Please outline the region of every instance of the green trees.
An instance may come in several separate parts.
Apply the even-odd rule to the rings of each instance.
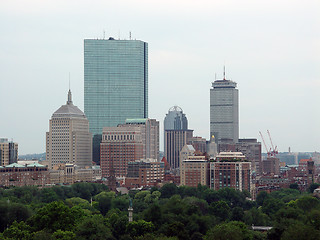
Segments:
[[[112,201],[115,197],[115,193],[113,192],[102,192],[98,194],[94,197],[94,200],[98,202],[98,209],[102,215],[106,215],[106,213],[110,210],[112,205]]]
[[[128,223],[126,231],[130,236],[134,238],[139,236],[143,236],[144,234],[153,232],[154,230],[154,225],[150,222],[149,222],[142,220],[137,220],[139,221],[135,221]]]
[[[210,211],[212,214],[220,219],[220,221],[225,221],[229,219],[231,215],[231,210],[229,206],[226,201],[221,200],[221,201],[212,202],[210,205]]]
[[[38,210],[38,212],[29,219],[27,223],[36,231],[44,230],[48,232],[52,233],[58,230],[62,230],[64,231],[73,229],[74,225],[84,217],[84,212],[80,208],[76,207],[69,208],[62,202],[53,202],[48,204],[44,207]]]
[[[75,231],[78,240],[111,240],[115,239],[113,236],[109,226],[107,226],[105,219],[100,215],[92,215],[94,216],[85,217],[83,221],[78,224]]]
[[[56,186],[46,189],[38,189],[33,187],[5,189],[0,189],[0,239],[8,240],[17,239],[29,240],[38,239],[52,240],[61,239],[67,240],[84,239],[117,239],[140,240],[167,239],[174,240],[181,239],[185,240],[210,239],[246,239],[250,240],[267,239],[318,239],[320,228],[320,201],[310,194],[302,193],[295,189],[285,189],[271,193],[261,192],[255,201],[245,200],[248,194],[227,188],[216,191],[203,186],[193,187],[178,187],[172,184],[165,184],[163,188],[131,192],[127,195],[122,195],[111,192],[103,185],[88,183],[78,183],[69,187],[61,186]],[[266,235],[250,230],[250,225],[274,227]],[[128,209],[130,196],[133,201],[134,214],[132,222],[128,222]],[[58,201],[49,202],[57,198]]]
[[[6,201],[1,200],[3,201],[0,201],[0,230],[1,232],[15,221],[19,221],[18,222],[27,220],[32,214],[32,213],[31,209],[24,205],[19,203],[13,203],[8,200]]]
[[[245,224],[241,222],[233,221],[234,222],[223,223],[215,226],[213,229],[209,230],[209,231],[205,237],[206,240],[237,240],[252,239],[253,233],[249,230]]]

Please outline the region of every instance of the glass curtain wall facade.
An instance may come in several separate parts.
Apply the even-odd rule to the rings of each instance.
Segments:
[[[94,134],[102,134],[103,127],[112,127],[120,124],[124,124],[126,119],[131,118],[148,118],[148,43],[138,40],[116,40],[109,38],[108,40],[100,39],[84,39],[84,111],[90,123],[90,131]]]

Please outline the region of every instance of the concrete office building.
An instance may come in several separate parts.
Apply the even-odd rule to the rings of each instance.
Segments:
[[[46,158],[49,163],[49,169],[53,169],[66,164],[74,164],[81,168],[92,167],[92,135],[89,131],[89,123],[84,113],[77,107],[73,105],[71,92],[69,89],[68,95],[68,99],[65,105],[62,105],[58,110],[54,112],[49,122],[49,132],[46,133]]]
[[[129,128],[132,126],[136,126],[140,128],[143,146],[143,158],[148,159],[155,159],[159,160],[159,123],[160,122],[155,119],[151,119],[145,118],[147,119],[127,119],[123,125],[118,125],[118,127],[124,127]]]
[[[164,144],[165,156],[172,169],[178,169],[180,165],[179,154],[180,156],[180,151],[183,147],[193,136],[193,130],[188,130],[188,122],[186,117],[181,108],[177,106],[173,106],[175,107],[170,108],[164,120]]]
[[[84,111],[90,123],[90,131],[93,135],[102,134],[103,127],[115,127],[119,124],[124,124],[126,119],[133,118],[148,118],[148,43],[138,40],[116,40],[110,37],[108,40],[102,39],[84,39]]]
[[[8,141],[8,139],[6,138],[0,138],[0,166],[6,166],[13,163],[17,163],[18,153],[18,143],[16,143],[12,141]]]
[[[218,143],[223,139],[230,139],[234,142],[237,142],[239,137],[239,126],[238,93],[238,89],[236,89],[237,83],[226,79],[224,74],[223,80],[217,80],[212,83],[212,89],[210,89],[210,136],[214,135],[217,143]]]

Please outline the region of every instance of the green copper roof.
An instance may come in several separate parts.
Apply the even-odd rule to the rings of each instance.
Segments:
[[[19,167],[23,167],[25,166],[15,163],[13,163],[4,167],[8,168]]]
[[[142,124],[146,123],[147,119],[148,118],[138,118],[136,119],[126,119],[126,124]]]

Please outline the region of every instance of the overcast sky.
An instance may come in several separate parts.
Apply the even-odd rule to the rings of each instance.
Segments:
[[[281,151],[288,151],[288,146],[293,151],[320,151],[320,4],[318,0],[299,1],[295,0],[242,1],[234,0],[215,1],[193,0],[160,1],[144,0],[106,0],[102,1],[60,0],[49,1],[39,0],[18,1],[14,0],[0,1],[0,137],[10,138],[19,143],[19,154],[36,153],[45,152],[45,134],[49,127],[49,120],[53,112],[66,102],[70,74],[74,104],[83,110],[84,103],[83,76],[83,40],[87,38],[100,38],[112,36],[116,38],[128,39],[130,30],[133,38],[149,42],[149,117],[159,120],[163,130],[163,120],[169,108],[174,105],[180,106],[188,118],[189,128],[194,129],[194,135],[209,138],[209,92],[215,77],[222,78],[225,63],[227,78],[237,82],[239,91],[240,138],[258,138],[260,142],[259,130],[263,132],[267,138],[266,129],[270,131],[274,142]]]

